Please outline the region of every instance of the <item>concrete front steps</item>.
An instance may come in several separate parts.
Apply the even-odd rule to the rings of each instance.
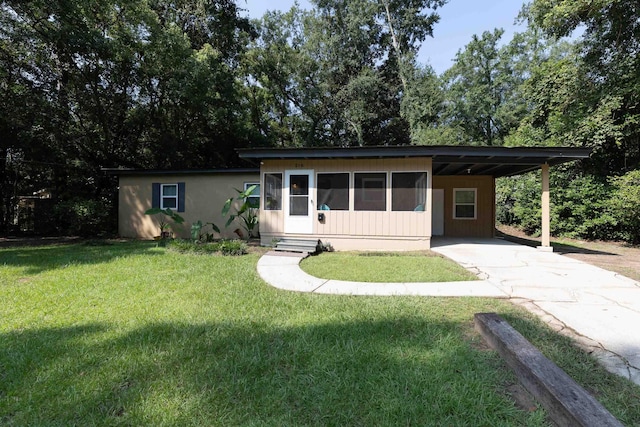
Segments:
[[[300,253],[306,255],[311,254],[322,251],[322,242],[318,239],[310,239],[288,238],[282,238],[277,244],[274,250],[280,252],[289,252]]]

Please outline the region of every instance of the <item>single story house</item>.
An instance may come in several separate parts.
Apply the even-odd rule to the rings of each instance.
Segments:
[[[160,234],[159,227],[160,215],[149,216],[144,213],[153,207],[174,209],[186,222],[181,225],[173,225],[168,221],[175,235],[182,238],[190,238],[191,223],[199,221],[215,223],[227,238],[238,237],[234,231],[238,226],[222,230],[227,218],[222,217],[221,211],[226,199],[237,196],[236,189],[243,190],[253,185],[259,185],[260,170],[256,168],[241,169],[160,170],[116,169],[104,169],[108,173],[117,175],[119,179],[118,190],[118,233],[121,237],[132,238],[151,239]],[[207,231],[213,231],[208,226]]]
[[[223,201],[235,194],[234,188],[241,189],[259,183],[254,197],[258,198],[261,244],[270,246],[273,241],[287,237],[319,239],[330,242],[337,250],[408,250],[429,249],[432,236],[491,238],[495,234],[495,179],[541,169],[543,177],[542,200],[543,247],[549,247],[549,167],[589,157],[590,149],[569,147],[408,146],[386,146],[382,147],[316,148],[267,148],[238,150],[240,158],[259,165],[259,169],[179,171],[110,170],[120,176],[119,232],[122,236],[148,238],[158,233],[152,218],[145,218],[144,211],[153,206],[176,208],[188,223],[198,220],[224,223],[218,217]]]

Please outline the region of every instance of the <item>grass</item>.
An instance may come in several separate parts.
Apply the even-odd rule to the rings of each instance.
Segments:
[[[476,276],[454,262],[430,251],[417,252],[326,252],[318,256],[306,258],[300,265],[303,270],[313,276],[326,279],[367,282],[441,282],[479,280]]]
[[[75,245],[0,249],[0,425],[17,426],[222,425],[262,426],[379,425],[545,425],[543,410],[519,410],[505,390],[515,380],[494,352],[484,350],[471,325],[473,312],[497,311],[558,360],[626,424],[640,423],[640,391],[630,383],[606,373],[591,359],[524,312],[503,301],[465,298],[459,299],[327,296],[290,293],[268,287],[256,274],[257,254],[235,257],[180,254],[146,243],[134,242],[99,246]]]

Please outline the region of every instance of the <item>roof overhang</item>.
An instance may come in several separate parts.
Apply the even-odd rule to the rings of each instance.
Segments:
[[[240,158],[260,160],[275,159],[370,159],[428,157],[433,161],[433,175],[490,175],[495,177],[512,176],[539,169],[541,165],[546,164],[552,166],[577,160],[589,158],[592,149],[572,147],[502,147],[480,146],[381,146],[383,147],[309,148],[277,148],[237,149]]]
[[[219,169],[188,169],[174,170],[152,169],[138,169],[116,168],[103,168],[102,171],[108,174],[121,176],[140,175],[205,175],[228,174],[259,174],[259,168],[241,168]]]

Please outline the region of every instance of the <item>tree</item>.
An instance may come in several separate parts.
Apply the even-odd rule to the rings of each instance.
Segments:
[[[503,145],[505,138],[517,124],[524,111],[518,97],[519,88],[523,81],[526,70],[518,67],[517,58],[522,55],[523,48],[518,37],[510,44],[502,48],[498,46],[504,31],[496,28],[493,32],[486,31],[480,37],[474,35],[470,43],[457,53],[453,66],[444,75],[447,95],[447,125],[457,130],[459,144]]]
[[[99,170],[105,166],[150,167],[230,166],[236,161],[234,147],[247,144],[243,106],[238,95],[240,87],[235,73],[240,55],[251,30],[247,20],[239,17],[235,3],[227,0],[194,2],[182,1],[177,2],[134,0],[77,1],[61,0],[25,2],[11,0],[0,3],[0,54],[4,96],[0,102],[0,110],[8,112],[0,124],[11,136],[0,150],[5,171],[9,161],[21,164],[16,179],[17,192],[28,193],[41,188],[51,188],[59,199],[90,198],[110,205],[116,185]],[[7,225],[9,207],[15,205],[15,194],[3,191],[3,227]]]
[[[576,141],[582,145],[595,147],[596,151],[591,168],[594,172],[603,176],[619,173],[640,167],[640,97],[640,58],[637,51],[640,41],[640,4],[631,0],[534,0],[523,12],[532,24],[540,28],[549,35],[558,37],[570,35],[578,26],[585,26],[578,49],[580,71],[582,75],[581,100],[584,104],[585,112],[581,117],[573,117],[574,123],[566,139]]]
[[[249,77],[246,86],[251,105],[251,121],[259,129],[262,138],[272,144],[298,146],[334,145],[338,146],[407,144],[411,142],[409,117],[427,117],[416,113],[421,107],[414,108],[406,104],[420,102],[417,92],[413,94],[411,84],[420,80],[414,70],[415,64],[414,58],[421,41],[431,34],[439,16],[432,10],[442,5],[446,1],[384,1],[358,0],[347,2],[332,0],[317,0],[317,10],[303,11],[296,6],[286,13],[268,13],[262,19],[260,37],[248,52],[245,63]],[[405,117],[409,110],[415,111]]]

